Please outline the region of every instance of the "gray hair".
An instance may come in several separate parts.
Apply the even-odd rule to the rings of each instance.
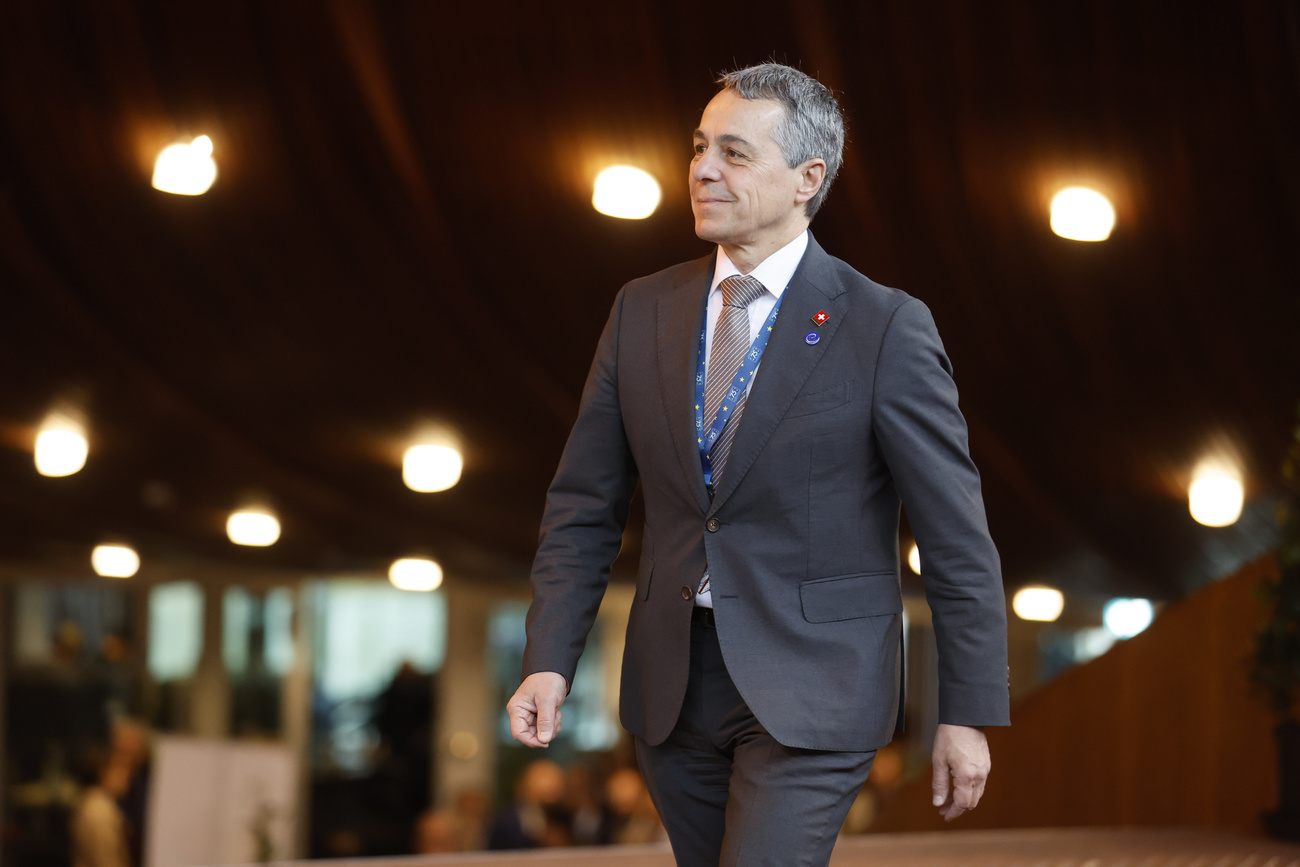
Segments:
[[[825,161],[826,171],[822,185],[816,195],[805,204],[805,213],[811,219],[820,208],[841,166],[845,136],[844,120],[835,97],[825,85],[797,69],[779,63],[764,63],[724,74],[716,83],[744,99],[767,99],[779,102],[785,107],[784,118],[774,132],[774,137],[791,169],[810,159],[819,158]]]

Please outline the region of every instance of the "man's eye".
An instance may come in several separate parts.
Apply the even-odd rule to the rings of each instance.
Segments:
[[[727,154],[729,158],[738,159],[742,158],[744,156],[737,151],[733,149],[728,149]]]
[[[697,155],[701,155],[705,152],[706,148],[705,144],[700,143],[696,143],[693,147],[693,152]]]

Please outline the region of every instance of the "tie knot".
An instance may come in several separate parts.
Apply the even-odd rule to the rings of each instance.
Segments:
[[[734,307],[745,308],[763,294],[766,290],[761,282],[751,276],[733,275],[722,280],[719,286],[723,296],[724,305]]]

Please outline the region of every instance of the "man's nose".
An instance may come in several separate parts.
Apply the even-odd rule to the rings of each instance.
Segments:
[[[718,180],[720,177],[718,161],[714,154],[712,149],[708,149],[692,163],[691,177],[694,181],[699,182]]]

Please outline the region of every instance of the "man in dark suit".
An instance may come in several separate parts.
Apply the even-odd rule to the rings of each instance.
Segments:
[[[619,293],[599,343],[579,413],[547,498],[533,580],[523,682],[507,707],[516,740],[545,747],[560,729],[562,703],[602,596],[638,480],[646,507],[643,547],[623,660],[620,713],[680,865],[826,864],[844,816],[865,780],[876,749],[891,740],[900,716],[902,610],[897,539],[900,501],[905,503],[924,561],[923,578],[939,647],[939,725],[935,741],[934,803],[949,820],[977,804],[991,763],[982,726],[1008,724],[1005,599],[951,370],[929,311],[920,301],[871,281],[823,251],[807,230],[840,166],[844,133],[840,111],[829,89],[795,69],[766,63],[726,75],[697,128],[689,178],[697,236],[718,246],[709,256],[629,283]]]

